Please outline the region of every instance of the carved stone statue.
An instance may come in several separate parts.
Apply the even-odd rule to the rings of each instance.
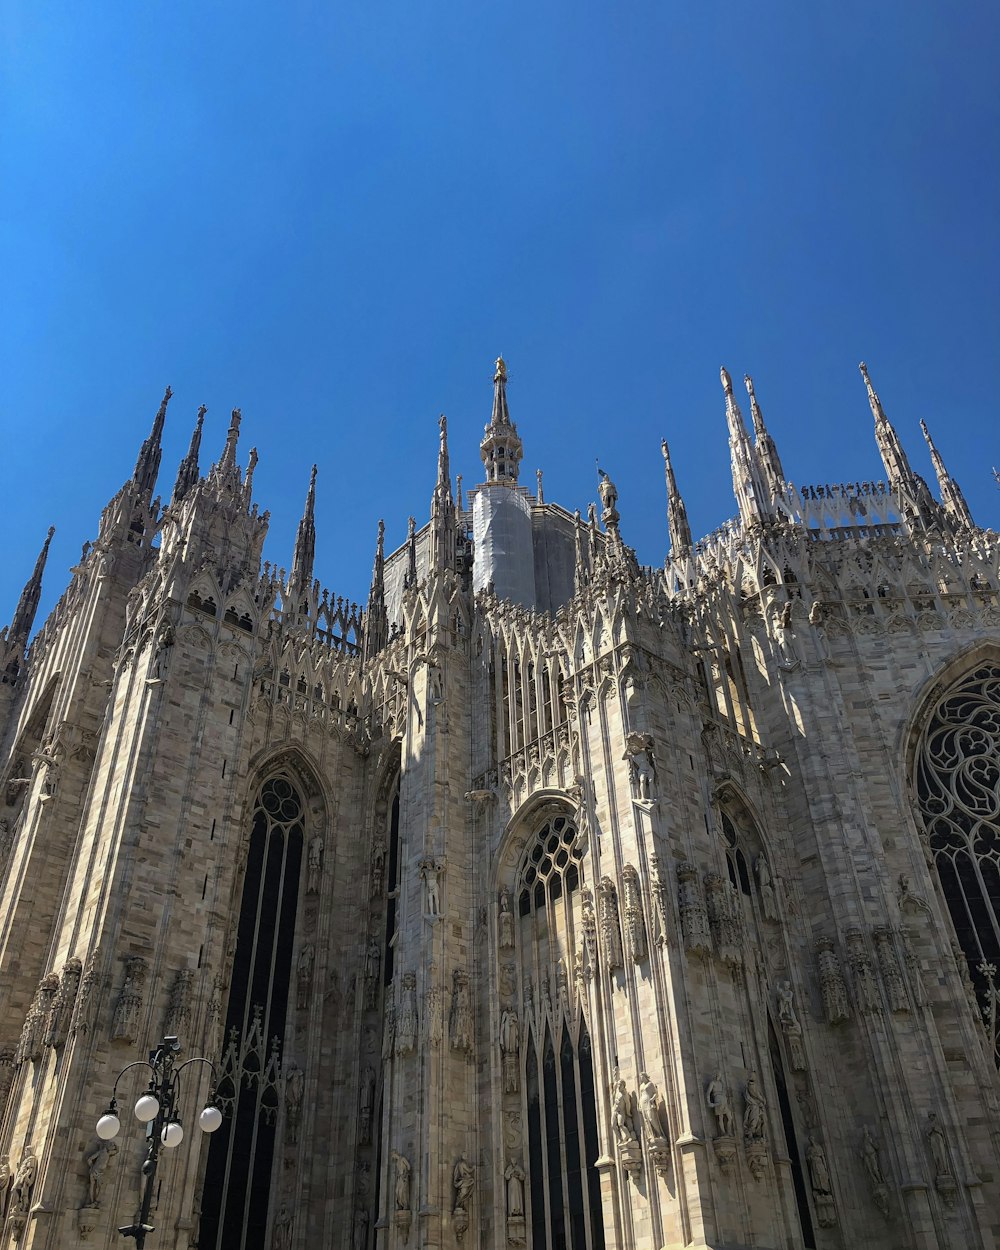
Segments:
[[[517,1093],[519,1086],[519,1024],[517,1012],[510,1008],[504,1008],[501,1015],[499,1039],[502,1056],[504,1093]]]
[[[304,1071],[293,1063],[288,1069],[285,1079],[285,1102],[287,1139],[290,1145],[298,1144],[301,1121],[302,1105],[304,1089]]]
[[[468,1211],[475,1185],[475,1170],[463,1151],[456,1163],[453,1172],[453,1187],[454,1191],[453,1212],[461,1210]]]
[[[614,1075],[613,1084],[612,1117],[615,1134],[620,1145],[626,1145],[636,1141],[631,1100],[624,1080],[616,1068]]]
[[[372,856],[370,897],[376,899],[381,896],[383,888],[386,851],[385,845],[380,842],[373,847]]]
[[[317,833],[309,842],[307,869],[307,894],[316,894],[320,892],[325,843],[321,834]]]
[[[373,935],[368,944],[365,959],[365,1006],[367,1010],[375,1009],[377,1002],[379,976],[381,964],[381,952],[378,940]]]
[[[507,1164],[505,1172],[507,1207],[507,1216],[516,1218],[524,1216],[524,1186],[525,1172],[518,1161],[512,1161]]]
[[[27,1148],[15,1175],[12,1189],[10,1210],[19,1214],[27,1215],[30,1210],[31,1202],[31,1196],[38,1169],[38,1163],[31,1147]]]
[[[310,943],[306,943],[301,949],[297,963],[297,1009],[303,1010],[308,1009],[315,955],[314,946]]]
[[[453,973],[453,988],[449,1027],[451,1049],[466,1052],[473,1050],[473,1026],[468,974],[464,970],[455,969]]]
[[[89,1205],[93,1207],[98,1206],[105,1172],[111,1159],[117,1154],[118,1148],[114,1141],[101,1141],[98,1146],[85,1157],[85,1163],[88,1169]]]
[[[639,1092],[638,1099],[640,1112],[646,1133],[651,1140],[668,1139],[669,1133],[665,1116],[665,1110],[658,1095],[657,1087],[645,1072],[640,1072],[639,1077]]]
[[[824,1151],[815,1137],[811,1135],[806,1151],[806,1156],[814,1200],[816,1205],[819,1222],[822,1227],[831,1227],[837,1222],[829,1171]]]
[[[426,917],[437,920],[441,915],[440,880],[443,869],[442,865],[430,859],[424,859],[419,866],[419,874],[425,885],[425,904],[424,913]]]
[[[271,1246],[273,1250],[290,1250],[292,1239],[292,1217],[287,1201],[282,1201],[273,1226]]]
[[[873,1201],[883,1215],[888,1215],[887,1185],[880,1164],[879,1147],[872,1134],[870,1128],[866,1125],[863,1132],[860,1154],[870,1185]]]
[[[418,1024],[416,1001],[416,978],[413,972],[403,974],[400,1003],[395,1022],[396,1054],[401,1055],[412,1053],[416,1047]]]
[[[786,980],[779,983],[777,988],[778,1020],[779,1025],[786,1038],[792,1068],[796,1071],[804,1071],[807,1065],[802,1040],[802,1028],[796,1017],[793,1005],[793,990],[790,982]]]
[[[756,1072],[751,1071],[747,1078],[744,1093],[745,1105],[743,1126],[744,1132],[744,1138],[747,1142],[760,1141],[765,1138],[766,1116],[766,1103],[759,1090]]]
[[[773,881],[766,856],[762,853],[757,856],[755,863],[755,871],[757,878],[762,909],[766,919],[772,921],[779,921],[779,915]]]
[[[706,1091],[707,1102],[716,1119],[718,1137],[731,1137],[734,1132],[734,1116],[729,1100],[727,1089],[720,1072],[716,1072]]]
[[[921,911],[926,914],[931,915],[931,908],[923,897],[914,893],[912,889],[912,877],[905,872],[900,874],[898,881],[898,902],[900,910],[904,911],[908,908],[915,911]]]
[[[935,1113],[929,1113],[926,1134],[934,1164],[936,1176],[946,1176],[951,1174],[948,1160],[945,1136]]]
[[[355,1211],[354,1218],[352,1242],[352,1250],[366,1250],[368,1235],[369,1215],[366,1210],[360,1209]]]
[[[514,947],[514,918],[511,908],[511,893],[506,887],[500,893],[498,922],[499,936],[499,944],[502,949],[508,949]]]
[[[396,1211],[410,1211],[410,1198],[411,1166],[408,1160],[401,1154],[393,1149],[391,1156],[395,1166],[394,1197],[394,1206]]]

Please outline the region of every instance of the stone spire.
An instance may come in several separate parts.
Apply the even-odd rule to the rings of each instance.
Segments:
[[[515,425],[511,422],[506,395],[507,369],[503,357],[498,357],[495,365],[493,413],[480,445],[481,456],[486,470],[487,484],[516,485],[523,451],[523,446]]]
[[[8,643],[18,643],[22,648],[26,645],[31,632],[40,599],[43,574],[51,541],[55,532],[54,527],[50,527],[45,541],[37,558],[33,572],[21,593],[7,636]]]
[[[293,557],[290,582],[301,590],[307,590],[312,583],[316,537],[315,518],[315,499],[317,467],[314,463],[311,471],[310,480],[303,514],[298,526]]]
[[[384,522],[381,518],[378,523],[377,540],[368,605],[365,621],[364,655],[366,659],[378,653],[386,643],[388,631],[384,591]]]
[[[133,475],[133,482],[138,492],[151,497],[155,486],[160,464],[162,452],[161,440],[164,426],[167,406],[172,395],[171,387],[167,386],[159,408],[154,419],[150,434],[141,446]]]
[[[749,396],[752,420],[755,436],[755,450],[773,500],[785,495],[786,485],[783,470],[775,443],[765,425],[761,410],[757,401],[752,378],[746,374],[744,381]]]
[[[407,549],[407,570],[404,576],[404,589],[415,586],[417,581],[416,522],[412,515],[408,520]]]
[[[670,545],[669,558],[687,553],[692,545],[692,537],[685,505],[678,489],[666,439],[660,441],[664,461],[666,488],[667,492],[667,516]]]
[[[437,569],[454,568],[455,550],[455,511],[451,488],[450,465],[447,436],[447,418],[443,413],[439,419],[439,448],[437,478],[431,504],[432,566]]]
[[[859,369],[865,382],[871,409],[875,423],[875,434],[878,447],[885,469],[889,485],[894,488],[905,486],[913,490],[914,476],[905,453],[901,445],[895,430],[887,418],[878,396],[871,381],[865,362],[860,362]]]
[[[742,413],[734,395],[731,377],[726,369],[722,366],[720,374],[725,396],[734,492],[744,524],[752,524],[771,519],[768,486],[756,452],[751,443]]]
[[[173,493],[173,502],[181,501],[200,478],[199,456],[206,406],[201,405],[198,410],[196,425],[192,435],[188,451],[180,463]]]
[[[947,515],[958,528],[975,528],[971,513],[960,486],[949,474],[941,456],[932,439],[925,421],[921,419],[920,426],[929,449],[939,488],[942,504]]]
[[[231,415],[231,421],[222,455],[217,463],[213,468],[211,475],[224,484],[230,478],[234,479],[237,490],[239,486],[239,476],[236,461],[236,449],[238,441],[241,418],[241,409],[233,409]]]

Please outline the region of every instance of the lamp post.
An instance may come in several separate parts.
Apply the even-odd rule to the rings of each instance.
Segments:
[[[212,1133],[222,1125],[222,1113],[214,1103],[215,1066],[205,1057],[193,1057],[175,1068],[175,1059],[181,1048],[177,1037],[165,1036],[151,1053],[148,1061],[137,1061],[126,1066],[116,1078],[108,1108],[97,1122],[96,1133],[103,1140],[110,1140],[118,1135],[121,1125],[118,1115],[117,1093],[118,1083],[126,1073],[138,1067],[148,1068],[151,1073],[148,1088],[135,1102],[134,1113],[138,1120],[148,1125],[148,1149],[141,1171],[145,1179],[139,1216],[134,1224],[119,1227],[118,1232],[135,1240],[137,1250],[143,1250],[146,1234],[155,1230],[148,1222],[152,1202],[160,1149],[178,1147],[184,1135],[178,1108],[181,1091],[181,1074],[189,1064],[207,1064],[213,1073],[213,1093],[197,1119],[202,1132]]]

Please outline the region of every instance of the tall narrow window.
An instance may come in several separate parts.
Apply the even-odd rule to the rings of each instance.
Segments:
[[[244,883],[225,1032],[225,1051],[220,1068],[219,1098],[226,1113],[222,1128],[212,1137],[206,1165],[199,1244],[206,1250],[254,1250],[267,1223],[279,1099],[281,1046],[286,1024],[304,832],[304,807],[299,793],[289,778],[277,775],[262,785],[255,808]]]
[[[954,926],[976,993],[993,1030],[995,1060],[1000,1067],[1000,1040],[996,1024],[995,982],[1000,963],[1000,664],[986,664],[960,681],[939,700],[919,741],[916,764],[916,786],[920,816],[923,822]]]
[[[572,818],[558,813],[542,823],[527,845],[515,885],[517,901],[523,1071],[521,1089],[526,1103],[529,1243],[533,1250],[603,1250],[604,1238],[599,1179],[595,1166],[599,1151],[591,1048],[584,1015],[582,978],[571,974],[582,934],[580,907],[584,855]]]

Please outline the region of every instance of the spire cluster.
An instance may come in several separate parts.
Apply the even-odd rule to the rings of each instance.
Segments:
[[[511,422],[506,394],[507,370],[504,359],[501,355],[495,362],[493,412],[480,445],[480,454],[486,470],[487,485],[497,484],[516,486],[523,452],[523,446],[515,424]]]

